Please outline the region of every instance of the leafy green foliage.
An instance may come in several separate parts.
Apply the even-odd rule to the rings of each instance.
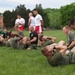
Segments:
[[[40,4],[36,4],[35,8],[38,9],[40,15],[41,14],[42,15],[44,22],[44,27],[54,29],[61,29],[63,26],[68,25],[69,20],[73,18],[75,18],[75,3],[72,3],[72,4],[64,6],[63,6],[59,9],[53,9],[49,8],[43,9],[42,5]],[[4,17],[4,23],[6,27],[13,27],[14,25],[17,14],[18,14],[19,12],[26,21],[26,23],[25,27],[27,27],[28,23],[28,15],[30,11],[31,13],[31,10],[30,9],[26,9],[25,5],[20,5],[16,7],[15,10],[11,11],[13,12],[7,11],[6,11],[3,13]]]
[[[5,24],[6,27],[10,27],[11,21],[12,16],[11,18],[12,13],[8,10],[9,11],[5,11],[3,15],[4,16],[4,20],[3,20]]]
[[[45,11],[48,15],[49,19],[49,23],[50,23],[48,27],[52,28],[53,29],[60,29],[61,27],[60,12],[60,9],[54,9],[46,8],[48,9],[44,9],[44,13]]]
[[[19,14],[25,19],[26,23],[25,22],[25,27],[28,27],[28,17],[29,19],[28,14],[32,11],[30,9],[26,9],[25,5],[20,5],[16,7],[15,10],[11,11],[13,12],[7,11],[6,10],[3,14],[4,18],[4,21],[5,27],[13,27],[15,25],[15,21],[17,14]],[[48,24],[49,26],[49,19],[47,13],[44,13],[43,8],[42,10],[42,5],[40,3],[38,6],[37,4],[35,8],[38,9],[40,15],[41,14],[42,15],[44,22],[45,27],[47,27]]]
[[[64,27],[64,25],[68,25],[69,20],[73,18],[75,18],[75,3],[72,3],[72,4],[64,6],[60,8],[61,16],[61,23]]]
[[[15,21],[17,17],[18,13],[19,14],[24,18],[26,22],[25,26],[27,27],[28,20],[28,16],[29,12],[32,12],[28,9],[26,9],[25,5],[20,5],[16,7],[16,9],[11,12],[10,11],[6,11],[3,13],[4,19],[5,28],[6,27],[13,27],[15,25]]]

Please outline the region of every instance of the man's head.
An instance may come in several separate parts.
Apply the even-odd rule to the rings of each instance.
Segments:
[[[47,57],[47,58],[53,55],[54,54],[53,51],[54,46],[50,45],[47,46],[43,48],[42,49],[41,51],[43,55]]]
[[[18,19],[21,19],[21,15],[19,13],[17,16]]]
[[[33,26],[29,26],[29,31],[33,32],[34,31],[34,27]]]
[[[9,31],[5,28],[4,31],[6,33]]]
[[[29,13],[29,17],[33,16],[33,14],[31,13]]]
[[[75,19],[71,19],[69,22],[69,26],[74,30],[75,30]]]
[[[70,30],[70,27],[69,26],[65,26],[63,27],[63,31],[65,34],[69,34]]]
[[[33,14],[36,16],[38,14],[38,10],[37,9],[33,9]]]

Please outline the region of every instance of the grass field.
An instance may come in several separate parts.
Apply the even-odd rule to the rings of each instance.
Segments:
[[[56,67],[51,67],[48,63],[46,59],[42,54],[40,49],[38,48],[37,52],[35,49],[35,51],[31,50],[33,51],[21,50],[15,50],[10,47],[9,48],[7,47],[0,47],[0,75],[75,75],[75,67],[74,63],[73,65],[60,66]],[[61,39],[66,41],[66,37],[64,33],[63,32],[59,30],[54,30],[56,31],[45,31],[44,34],[46,35],[55,36],[57,38],[57,42],[61,40]],[[28,36],[28,31],[25,31],[25,35]]]

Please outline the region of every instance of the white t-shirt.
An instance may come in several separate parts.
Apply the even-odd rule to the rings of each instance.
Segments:
[[[33,16],[29,18],[30,26],[35,26],[35,18]]]
[[[41,26],[41,22],[39,21],[43,20],[41,15],[39,14],[38,13],[35,17],[35,26]]]
[[[15,24],[17,24],[17,25],[22,26],[22,24],[25,24],[25,19],[21,18],[21,19],[16,19]],[[19,23],[21,23],[19,24]],[[21,24],[21,25],[20,25]]]

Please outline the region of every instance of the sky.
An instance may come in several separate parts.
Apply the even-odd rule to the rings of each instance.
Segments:
[[[71,4],[73,2],[75,2],[75,0],[0,0],[0,12],[2,12],[2,13],[7,10],[10,10],[11,11],[17,7],[17,5],[24,4],[27,9],[32,9],[30,10],[34,9],[36,4],[40,4],[41,3],[43,8],[60,8],[62,6],[66,6],[64,5]]]

